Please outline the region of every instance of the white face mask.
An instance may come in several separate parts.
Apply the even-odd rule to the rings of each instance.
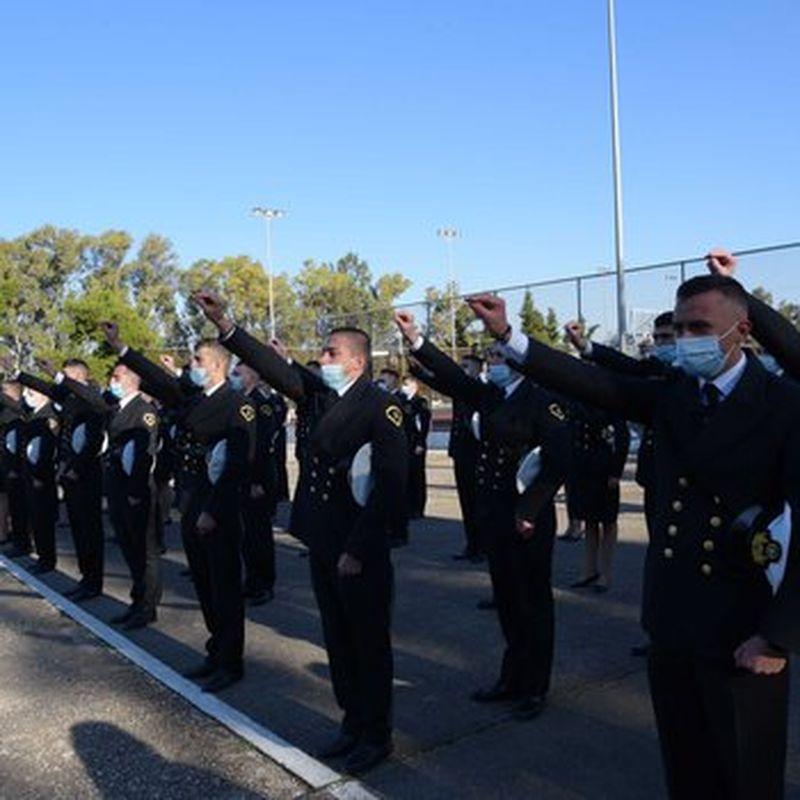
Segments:
[[[737,322],[721,336],[711,335],[694,337],[690,336],[681,337],[676,340],[676,356],[675,365],[691,376],[712,379],[723,371],[732,351],[725,351],[722,346],[722,342],[735,330],[739,323]]]

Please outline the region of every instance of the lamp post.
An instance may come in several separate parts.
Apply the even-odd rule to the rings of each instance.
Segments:
[[[254,207],[251,212],[253,216],[259,217],[264,219],[266,223],[266,263],[268,278],[268,294],[270,335],[271,339],[276,338],[275,313],[274,302],[274,280],[272,262],[272,221],[286,216],[286,211],[281,209],[261,207]]]
[[[460,236],[459,231],[453,227],[445,227],[437,229],[437,236],[444,240],[446,246],[448,273],[451,288],[450,307],[450,325],[451,353],[454,360],[457,356],[456,325],[456,300],[455,296],[456,286],[453,252],[454,240]]]
[[[607,0],[609,63],[612,147],[612,159],[614,194],[614,215],[617,309],[617,326],[620,349],[625,349],[627,330],[627,314],[625,292],[623,211],[621,168],[621,156],[618,113],[617,62],[616,43],[615,0]]]

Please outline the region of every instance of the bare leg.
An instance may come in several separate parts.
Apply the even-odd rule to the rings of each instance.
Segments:
[[[607,588],[611,586],[613,574],[613,560],[618,534],[618,525],[615,521],[614,523],[604,523],[602,526],[602,537],[600,543],[600,569],[601,577],[597,584]]]
[[[598,555],[599,533],[599,525],[594,522],[587,522],[585,526],[585,539],[584,560],[583,579],[588,579],[598,573]]]

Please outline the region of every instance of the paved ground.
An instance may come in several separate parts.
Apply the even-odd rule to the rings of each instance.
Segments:
[[[501,646],[495,616],[475,610],[475,602],[489,594],[485,569],[453,562],[450,557],[462,544],[449,460],[435,452],[429,460],[429,519],[414,526],[411,546],[396,553],[397,584],[395,618],[397,754],[364,781],[374,790],[390,798],[614,798],[663,798],[662,780],[642,661],[629,657],[630,646],[639,641],[638,602],[644,535],[639,492],[630,482],[624,487],[616,587],[604,597],[560,589],[557,598],[557,649],[550,709],[537,722],[513,723],[505,709],[476,706],[466,698],[472,689],[495,678]],[[13,772],[16,797],[53,797],[50,787],[62,762],[76,781],[83,763],[82,784],[95,787],[96,797],[159,797],[132,784],[124,795],[102,782],[118,780],[112,754],[130,745],[144,764],[172,764],[177,775],[184,768],[192,780],[218,780],[219,785],[200,794],[221,798],[255,790],[268,798],[301,790],[287,776],[159,688],[64,621],[52,630],[58,647],[39,641],[42,604],[7,578],[0,591],[13,593],[1,610],[0,723],[7,727],[9,716],[28,731],[0,744],[0,786]],[[339,715],[331,695],[318,617],[308,581],[307,564],[294,540],[281,534],[278,549],[279,587],[275,603],[248,612],[246,680],[222,694],[222,698],[302,749],[312,752],[335,731]],[[178,574],[184,563],[173,531],[165,563],[168,589],[157,625],[130,638],[179,670],[196,661],[206,637],[189,581]],[[112,547],[109,559],[108,596],[85,605],[102,619],[116,614],[127,591],[124,567]],[[564,588],[578,574],[582,546],[558,543],[554,584]],[[800,717],[793,708],[788,797],[800,798],[800,743],[795,735]],[[62,531],[62,573],[47,581],[56,589],[71,586],[75,568],[66,531]],[[82,746],[92,730],[105,732],[102,749]],[[98,683],[104,714],[92,713],[89,699]],[[162,796],[181,797],[179,777]],[[192,758],[202,751],[215,754],[213,761]],[[36,716],[35,709],[58,709],[51,716]]]

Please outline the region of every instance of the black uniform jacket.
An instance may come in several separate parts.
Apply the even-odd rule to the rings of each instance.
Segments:
[[[20,373],[19,380],[22,384],[50,397],[58,414],[60,422],[60,432],[58,448],[58,458],[60,462],[60,472],[62,476],[74,473],[77,483],[84,478],[96,480],[97,472],[92,476],[92,470],[99,467],[99,457],[103,446],[105,431],[104,425],[105,419],[103,413],[70,392],[62,384],[46,381],[26,373]],[[90,386],[86,386],[86,391],[97,394],[97,399],[101,400],[99,391]]]
[[[335,560],[345,551],[363,562],[373,553],[384,553],[388,547],[388,525],[404,508],[407,476],[407,445],[404,433],[402,412],[389,394],[374,386],[364,374],[340,397],[308,370],[293,368],[270,347],[264,345],[241,329],[236,327],[231,334],[223,339],[225,346],[256,370],[276,391],[297,402],[316,397],[324,410],[309,435],[306,469],[302,470],[293,508],[290,527],[293,534],[305,541],[311,550],[322,558]],[[358,450],[366,443],[371,443],[374,485],[365,507],[358,506],[348,484],[348,472]]]
[[[787,376],[800,381],[800,332],[788,319],[765,303],[752,295],[748,295],[748,314],[753,326],[753,335],[757,340],[776,360]]]
[[[149,490],[150,476],[153,470],[158,444],[158,420],[156,408],[139,393],[123,406],[114,402],[112,406],[90,388],[65,376],[61,383],[63,387],[88,404],[96,411],[106,413],[109,444],[105,457],[113,480],[124,482],[124,490],[128,496],[141,499],[145,497]],[[127,447],[131,449],[130,476],[124,466],[124,456]]]
[[[624,417],[652,426],[658,462],[652,490],[655,494],[651,538],[646,565],[643,621],[657,647],[712,656],[729,656],[740,643],[758,632],[777,645],[793,650],[800,649],[800,536],[791,538],[784,579],[775,597],[764,573],[777,552],[760,536],[734,533],[732,522],[743,512],[754,507],[780,512],[787,501],[792,508],[792,530],[800,531],[800,387],[770,374],[752,357],[731,394],[709,415],[701,402],[698,381],[678,371],[662,379],[632,379],[582,362],[530,339],[525,363],[516,366],[545,385]]]
[[[55,472],[59,427],[59,421],[51,402],[47,402],[31,414],[24,426],[23,446],[24,458],[24,470],[30,478],[42,482],[50,482],[55,480]]]
[[[472,411],[480,413],[481,447],[477,475],[479,502],[517,502],[517,515],[532,520],[551,500],[567,475],[571,451],[571,431],[564,404],[552,393],[526,379],[508,398],[502,389],[469,376],[452,360],[426,340],[414,354],[423,366],[433,374],[439,390],[463,403]],[[520,461],[529,450],[541,445],[541,470],[536,480],[521,499],[517,497],[516,476]]]
[[[165,404],[176,408],[178,468],[182,488],[188,493],[184,512],[191,506],[193,510],[207,512],[218,522],[239,512],[240,493],[242,485],[247,479],[255,442],[255,409],[243,396],[232,389],[227,382],[209,396],[187,386],[185,382],[168,373],[134,350],[128,348],[119,360],[145,380],[152,395]],[[221,471],[212,477],[214,463],[220,463]],[[219,462],[215,462],[215,454],[223,451],[225,455]]]

